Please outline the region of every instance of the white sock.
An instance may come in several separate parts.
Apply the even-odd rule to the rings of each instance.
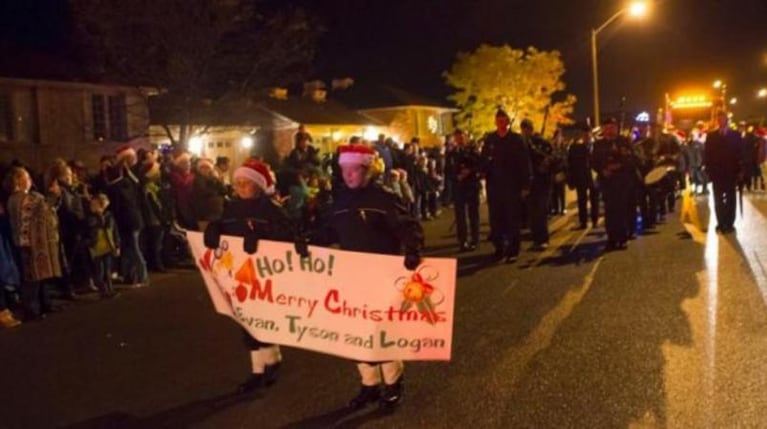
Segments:
[[[260,349],[251,351],[251,356],[252,370],[253,374],[263,374],[265,370],[265,366],[266,364],[263,357],[263,354]]]
[[[378,386],[381,382],[381,374],[380,370],[379,365],[371,365],[364,363],[358,363],[357,366],[359,373],[360,373],[362,385],[367,386]]]
[[[384,382],[388,385],[395,384],[399,380],[402,375],[404,371],[404,363],[401,361],[389,361],[381,364],[381,368],[383,375]]]
[[[273,346],[260,347],[259,352],[263,356],[261,357],[265,365],[273,365],[279,363],[282,359],[279,346],[277,345],[271,345]]]

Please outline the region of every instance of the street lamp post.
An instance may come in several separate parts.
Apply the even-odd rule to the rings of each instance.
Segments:
[[[591,30],[591,43],[592,65],[593,90],[594,104],[594,118],[595,122],[594,126],[598,126],[600,122],[599,88],[598,85],[598,60],[597,37],[599,33],[620,17],[627,13],[633,17],[643,17],[647,12],[647,3],[644,1],[635,1],[628,7],[620,10],[611,17],[600,26]]]

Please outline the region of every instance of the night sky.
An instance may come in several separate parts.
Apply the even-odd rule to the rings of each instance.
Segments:
[[[576,114],[581,117],[591,112],[591,96],[589,30],[603,22],[625,3],[618,0],[280,0],[282,4],[292,3],[309,9],[322,21],[326,31],[321,39],[316,65],[311,78],[353,77],[360,83],[389,83],[432,98],[443,99],[449,92],[440,74],[451,66],[457,52],[474,49],[481,43],[508,44],[516,48],[530,47],[561,50],[568,72],[564,78],[569,90],[579,98]],[[767,82],[767,0],[660,0],[654,4],[650,15],[642,21],[620,20],[600,34],[600,76],[603,110],[615,109],[621,96],[627,96],[627,107],[632,110],[653,110],[662,104],[663,94],[697,87],[707,90],[715,78],[726,79],[731,92],[741,100],[735,114],[760,116],[767,112],[767,99],[762,107],[755,98],[756,90]],[[0,48],[27,53],[57,55],[65,60],[74,56],[65,0],[0,0]]]

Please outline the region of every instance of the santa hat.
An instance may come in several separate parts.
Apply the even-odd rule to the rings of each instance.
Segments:
[[[263,190],[266,194],[270,195],[275,192],[275,187],[274,180],[268,165],[257,160],[257,159],[252,158],[245,161],[242,166],[236,169],[233,174],[233,179],[244,178],[253,182]]]
[[[115,158],[118,163],[127,157],[132,156],[137,160],[137,153],[135,149],[129,145],[125,144],[117,148]]]
[[[366,166],[370,166],[374,159],[376,152],[371,148],[364,145],[348,145],[339,147],[339,165],[352,164],[360,164]]]

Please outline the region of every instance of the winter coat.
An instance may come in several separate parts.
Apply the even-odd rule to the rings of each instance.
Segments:
[[[60,246],[58,218],[55,211],[42,194],[33,191],[27,192],[17,191],[11,195],[8,201],[8,206],[13,242],[21,251],[23,281],[39,281],[62,276],[60,253]]]

